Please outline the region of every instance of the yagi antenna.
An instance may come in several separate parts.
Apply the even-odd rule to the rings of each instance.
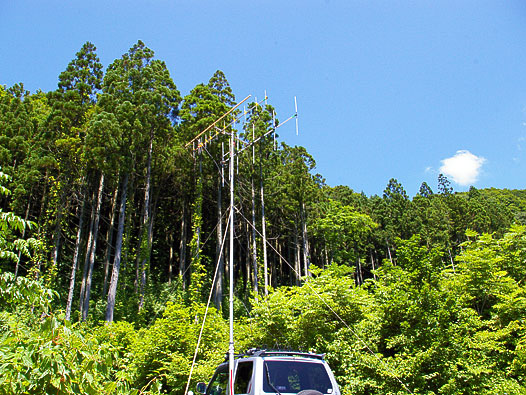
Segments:
[[[300,134],[299,133],[298,124],[298,113],[297,100],[295,95],[294,99],[295,103],[295,110],[296,126],[296,135]]]
[[[203,131],[196,136],[190,141],[185,145],[185,149],[191,145],[195,148],[195,142],[199,140],[200,140],[203,135],[206,136],[206,134],[210,129],[214,128],[216,124],[224,118],[231,113],[238,107],[251,97],[251,95],[248,95],[247,97],[237,104],[211,124]],[[197,149],[201,148],[200,145],[200,141],[199,141]]]

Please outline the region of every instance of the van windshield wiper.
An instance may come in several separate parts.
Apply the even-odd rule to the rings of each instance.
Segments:
[[[278,395],[282,395],[272,383],[271,380],[269,371],[268,366],[265,360],[264,365],[264,366],[266,373],[267,380],[269,385]]]

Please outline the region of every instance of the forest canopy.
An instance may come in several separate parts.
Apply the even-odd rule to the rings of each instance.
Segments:
[[[425,181],[413,198],[395,178],[389,179],[382,195],[367,196],[346,186],[329,186],[316,171],[316,161],[303,146],[290,146],[280,139],[278,113],[267,101],[247,103],[246,110],[229,111],[238,101],[223,72],[219,70],[182,97],[166,65],[140,40],[104,70],[93,44],[86,42],[59,76],[56,91],[29,93],[21,83],[0,90],[0,393],[141,393],[184,393],[208,297],[212,300],[191,383],[208,380],[228,348],[226,234],[229,211],[228,162],[225,157],[232,129],[252,148],[241,150],[235,162],[234,283],[237,352],[252,347],[277,347],[325,352],[344,394],[526,394],[526,190],[476,189],[456,193],[447,178],[439,174],[435,191]],[[211,124],[215,127],[195,141]]]

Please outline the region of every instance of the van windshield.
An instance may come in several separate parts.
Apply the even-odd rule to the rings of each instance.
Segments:
[[[324,394],[330,394],[333,392],[332,385],[325,367],[322,363],[317,362],[295,361],[265,361],[264,383],[263,388],[264,392],[273,393],[277,390],[281,393],[297,393],[304,390],[316,390]]]

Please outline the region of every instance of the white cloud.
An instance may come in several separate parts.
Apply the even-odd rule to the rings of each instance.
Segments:
[[[452,157],[441,160],[442,165],[440,168],[440,172],[449,177],[456,183],[462,186],[469,186],[476,182],[480,174],[482,165],[486,162],[485,158],[477,156],[466,150],[460,150]]]

